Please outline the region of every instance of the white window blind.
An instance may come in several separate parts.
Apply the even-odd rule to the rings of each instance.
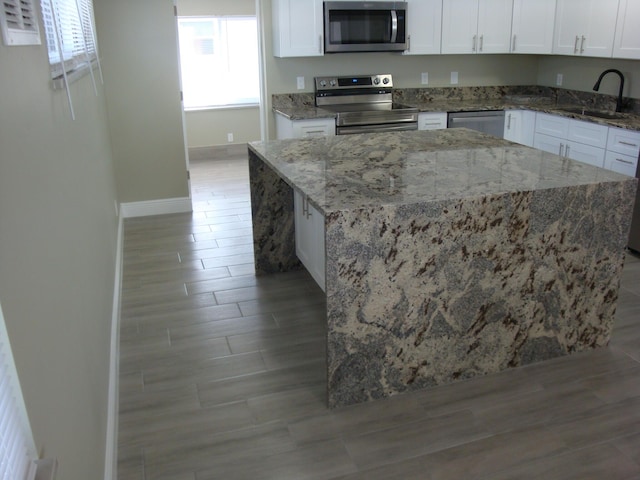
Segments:
[[[0,306],[0,480],[30,480],[34,478],[36,471],[36,453],[22,397],[2,312]]]
[[[35,0],[1,0],[0,19],[0,28],[2,32],[4,44],[8,46],[23,45],[38,45],[41,43],[35,5],[34,4]]]
[[[88,68],[91,62],[97,59],[97,50],[93,24],[93,5],[91,0],[41,0],[41,6],[52,76],[54,78],[62,76],[65,72],[69,73],[80,68]]]
[[[181,73],[185,109],[189,109],[254,104],[259,103],[259,71],[257,25],[256,16],[220,16],[216,17],[179,17],[178,22],[180,53]]]

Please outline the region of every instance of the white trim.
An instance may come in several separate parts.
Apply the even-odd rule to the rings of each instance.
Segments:
[[[110,347],[108,402],[104,480],[117,480],[118,425],[119,385],[119,337],[121,288],[122,276],[124,223],[121,215],[118,224],[116,250],[116,255],[113,294]]]
[[[193,211],[190,197],[182,197],[180,198],[172,198],[147,201],[121,203],[120,208],[121,218],[128,218],[177,213],[185,213]]]

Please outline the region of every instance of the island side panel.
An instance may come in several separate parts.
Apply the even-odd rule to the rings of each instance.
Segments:
[[[251,204],[255,268],[257,275],[296,270],[303,268],[295,253],[295,235],[294,212],[293,189],[283,180],[253,152],[249,149],[249,165]]]
[[[611,333],[635,187],[635,182],[613,183],[491,196],[484,198],[442,202],[427,205],[369,209],[329,214],[325,220],[327,245],[328,401],[330,407],[342,406],[494,372],[608,344]]]

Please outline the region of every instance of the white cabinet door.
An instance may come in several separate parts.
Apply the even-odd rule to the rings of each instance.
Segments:
[[[536,113],[536,119],[535,132],[552,136],[564,139],[568,138],[569,128],[569,119],[555,115],[542,113]]]
[[[407,32],[408,48],[404,53],[408,55],[421,54],[439,54],[441,50],[442,10],[442,0],[408,0],[408,19]]]
[[[535,121],[535,117],[536,113],[528,110],[507,110],[505,113],[505,119],[504,138],[517,143],[528,146],[533,146],[534,141]]]
[[[511,53],[524,54],[551,54],[553,47],[553,38],[556,4],[556,0],[514,0],[513,9]]]
[[[447,129],[447,112],[424,112],[418,114],[418,130],[428,130]]]
[[[605,158],[605,163],[604,168],[626,175],[633,177],[636,175],[638,157],[621,154],[613,151],[607,151]]]
[[[325,290],[325,235],[324,216],[308,202],[308,199],[295,189],[294,191],[294,212],[295,232],[296,254],[307,270],[322,289]]]
[[[442,23],[442,54],[493,53],[508,53],[510,49],[510,38],[512,11],[512,0],[445,0],[443,4]]]
[[[478,28],[477,32],[478,38],[477,53],[506,53],[510,52],[511,41],[511,28],[513,0],[480,0],[478,10]]]
[[[568,141],[565,150],[565,156],[571,159],[595,166],[600,167],[604,167],[605,149],[592,146],[576,142]]]
[[[323,0],[272,0],[273,48],[274,56],[283,57],[323,56]]]
[[[607,126],[571,119],[569,122],[569,127],[568,134],[566,138],[570,141],[576,142],[597,147],[602,149],[606,149],[608,132],[609,128]]]
[[[629,156],[635,157],[637,158],[640,152],[640,132],[613,127],[609,127],[609,130],[607,142],[607,150],[617,152]]]
[[[613,58],[640,59],[640,28],[638,28],[638,22],[640,18],[640,2],[637,0],[620,0],[613,52]]]
[[[534,136],[534,148],[557,155],[564,156],[565,151],[566,147],[566,140],[556,137],[536,132]]]
[[[477,49],[477,44],[478,0],[446,0],[443,2],[442,25],[442,54],[465,54],[474,53]]]
[[[296,120],[291,120],[283,115],[276,113],[276,133],[278,139],[304,138],[335,135],[335,119],[331,118]]]
[[[553,54],[578,55],[600,57],[611,57],[612,55],[619,0],[557,0],[556,18]]]

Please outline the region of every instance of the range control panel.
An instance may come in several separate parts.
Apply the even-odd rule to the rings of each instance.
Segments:
[[[329,90],[350,89],[380,87],[389,88],[393,86],[391,74],[377,74],[375,75],[351,76],[315,77],[315,87],[316,91]]]

